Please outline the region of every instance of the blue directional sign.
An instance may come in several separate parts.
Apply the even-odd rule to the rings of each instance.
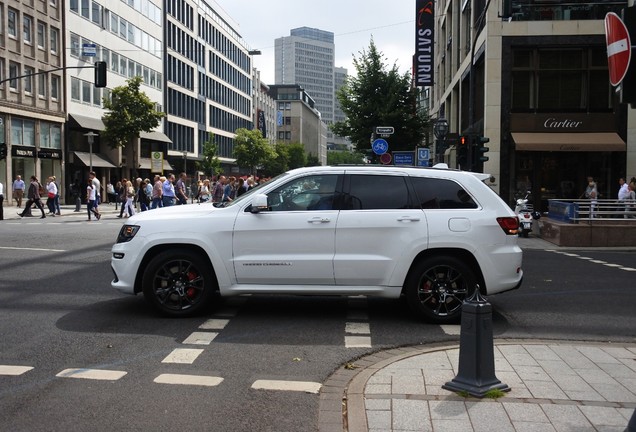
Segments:
[[[428,148],[418,148],[417,151],[417,156],[418,154],[417,161],[417,166],[428,166],[429,164],[430,152]]]
[[[393,152],[393,157],[394,165],[401,165],[414,166],[414,158],[415,156],[413,151],[404,151],[402,152]]]
[[[97,56],[96,55],[96,44],[88,43],[86,43],[82,45],[82,56],[93,57]]]
[[[372,149],[375,154],[380,155],[385,154],[388,150],[388,143],[386,140],[379,138],[380,139],[375,139],[372,144]]]

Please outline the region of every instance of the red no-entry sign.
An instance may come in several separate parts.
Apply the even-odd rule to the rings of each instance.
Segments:
[[[610,82],[614,86],[618,86],[624,78],[629,67],[631,56],[631,43],[628,30],[626,26],[619,16],[610,11],[605,18],[605,26],[608,62]]]

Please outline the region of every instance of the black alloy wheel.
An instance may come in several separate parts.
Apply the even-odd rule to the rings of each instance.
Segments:
[[[470,267],[455,257],[447,256],[426,258],[416,264],[408,275],[405,286],[407,301],[411,309],[420,317],[429,322],[439,324],[458,323],[461,317],[461,312],[463,301],[472,294],[477,281],[476,273]]]
[[[182,317],[195,315],[207,306],[211,301],[214,295],[216,285],[216,281],[208,263],[191,251],[182,249],[161,252],[151,260],[145,270],[142,285],[144,296],[152,305],[165,315],[175,317]]]

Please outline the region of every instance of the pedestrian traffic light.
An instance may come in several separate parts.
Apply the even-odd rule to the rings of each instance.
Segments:
[[[6,158],[7,154],[7,146],[5,143],[1,143],[3,144],[0,144],[0,160],[2,160]]]
[[[457,149],[456,164],[458,168],[463,169],[467,168],[468,160],[468,149],[470,142],[469,136],[459,136],[457,142]]]
[[[95,70],[94,75],[94,83],[95,87],[102,88],[107,86],[107,63],[103,61],[99,61],[94,63]]]

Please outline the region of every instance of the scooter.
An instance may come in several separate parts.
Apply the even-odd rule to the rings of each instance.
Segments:
[[[538,220],[540,217],[540,213],[534,210],[532,204],[528,204],[528,198],[530,194],[530,191],[528,191],[524,198],[520,198],[516,200],[516,205],[514,210],[518,217],[519,221],[519,235],[523,237],[527,238],[529,234],[532,230],[534,220]]]

